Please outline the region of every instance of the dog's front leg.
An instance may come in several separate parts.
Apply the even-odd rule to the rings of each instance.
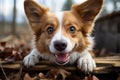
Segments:
[[[96,64],[91,55],[89,52],[87,52],[83,54],[78,60],[78,64],[77,65],[80,70],[86,72],[92,72],[95,67],[96,69]]]
[[[39,62],[40,54],[37,49],[34,48],[30,53],[30,54],[25,57],[23,61],[24,66],[28,67],[33,66],[37,63]]]

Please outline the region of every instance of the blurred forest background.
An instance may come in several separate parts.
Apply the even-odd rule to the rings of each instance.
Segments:
[[[95,29],[92,35],[95,36],[95,52],[98,53],[98,56],[102,56],[103,54],[108,52],[113,54],[114,53],[120,53],[120,0],[105,0],[104,6],[102,11],[97,21],[96,22]],[[0,0],[0,41],[5,40],[9,42],[9,41],[17,44],[19,41],[20,39],[22,42],[29,43],[31,40],[31,36],[26,17],[25,18],[24,10],[23,6],[24,0]],[[50,7],[51,12],[53,12],[63,10],[70,10],[72,4],[78,4],[84,1],[84,0],[49,0],[35,0],[38,2],[46,6]],[[16,41],[13,40],[15,37]]]

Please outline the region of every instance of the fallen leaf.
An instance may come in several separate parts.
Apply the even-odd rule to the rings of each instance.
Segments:
[[[89,76],[86,76],[84,80],[99,80],[96,76],[89,74]]]

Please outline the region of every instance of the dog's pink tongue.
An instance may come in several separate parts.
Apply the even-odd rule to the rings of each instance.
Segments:
[[[68,54],[56,54],[55,56],[58,61],[62,62],[66,62],[68,57]]]

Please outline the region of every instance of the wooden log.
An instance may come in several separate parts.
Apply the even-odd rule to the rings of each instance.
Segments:
[[[115,56],[111,57],[101,57],[95,58],[96,64],[97,64],[97,68],[92,72],[94,73],[108,73],[113,71],[117,69],[117,70],[120,74],[120,56]],[[40,61],[40,63],[36,65],[35,66],[28,69],[29,70],[31,71],[34,70],[40,70],[38,71],[43,70],[41,71],[46,70],[51,70],[53,68],[60,68],[68,70],[73,70],[71,71],[78,70],[78,69],[75,65],[71,65],[63,66],[54,65],[48,61]],[[10,69],[19,70],[21,66],[22,61],[16,61],[12,63],[8,63],[5,61],[0,61],[0,63],[4,69]],[[23,68],[23,70],[28,70],[26,68]]]

